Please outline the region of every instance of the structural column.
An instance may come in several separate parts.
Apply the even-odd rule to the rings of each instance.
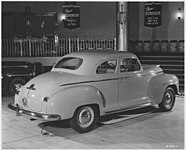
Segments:
[[[116,34],[117,36],[116,43],[117,41],[116,46],[117,50],[122,51],[128,51],[128,3],[126,2],[117,2],[116,10],[117,16],[117,29]]]

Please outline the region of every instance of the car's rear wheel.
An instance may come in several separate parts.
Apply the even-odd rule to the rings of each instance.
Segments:
[[[20,86],[25,85],[27,81],[23,78],[17,77],[15,78],[10,82],[9,87],[9,93],[12,95],[14,95],[17,90]]]
[[[98,121],[99,111],[97,111],[97,107],[93,106],[84,106],[79,108],[78,108],[75,113],[73,117],[70,121],[70,124],[72,128],[76,131],[80,133],[84,133],[88,132],[93,129]]]
[[[159,105],[160,110],[163,111],[168,111],[172,110],[173,107],[175,103],[175,91],[170,87],[169,87],[165,90],[164,95],[162,101]]]

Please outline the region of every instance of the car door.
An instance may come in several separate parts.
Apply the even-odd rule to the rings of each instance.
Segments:
[[[149,102],[148,95],[148,86],[149,76],[142,70],[141,66],[136,58],[121,58],[120,61],[119,80],[119,103],[121,108],[126,108],[136,106],[142,104],[148,103]]]
[[[102,97],[104,109],[105,112],[108,112],[120,109],[120,107],[118,101],[118,88],[119,80],[117,70],[117,60],[115,59],[110,59],[99,63],[96,70],[97,78],[97,82],[94,83],[96,87],[100,90]]]

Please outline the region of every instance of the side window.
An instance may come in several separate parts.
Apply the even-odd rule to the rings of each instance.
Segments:
[[[114,73],[116,68],[117,62],[116,60],[109,60],[107,61],[106,61],[100,64],[97,68],[96,73],[99,74],[113,74]]]
[[[120,63],[120,72],[128,72],[139,71],[140,69],[140,65],[137,60],[138,59],[130,58],[124,58]]]

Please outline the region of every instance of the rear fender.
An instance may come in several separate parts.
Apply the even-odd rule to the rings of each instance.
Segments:
[[[149,98],[156,104],[157,104],[161,103],[164,93],[167,87],[171,86],[175,88],[172,88],[175,90],[176,94],[178,94],[179,88],[179,81],[177,77],[173,75],[167,74],[159,74],[161,75],[154,76],[149,82],[149,90],[148,95],[149,93]]]
[[[67,119],[72,118],[77,108],[81,106],[88,105],[98,105],[100,110],[100,115],[104,114],[103,107],[104,107],[104,103],[102,99],[102,95],[99,90],[92,86],[83,85],[79,86],[75,86],[64,89],[59,92],[58,92],[52,96],[49,100],[47,107],[47,112],[48,114],[52,113],[53,114],[60,114],[62,119]]]

